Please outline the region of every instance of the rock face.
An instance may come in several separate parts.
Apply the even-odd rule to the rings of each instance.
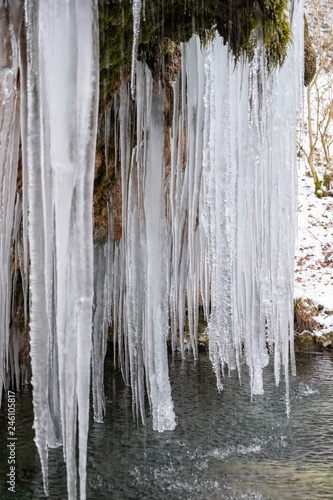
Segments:
[[[333,347],[333,332],[329,332],[331,333],[326,334],[321,337],[320,336],[320,341],[322,345],[324,348],[329,347]]]
[[[333,348],[333,332],[326,333],[319,336],[312,333],[306,330],[299,334],[297,332],[295,335],[295,352],[320,352],[324,350],[329,350]]]

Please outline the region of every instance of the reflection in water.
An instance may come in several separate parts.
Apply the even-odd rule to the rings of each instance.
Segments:
[[[241,387],[236,373],[225,379],[225,389],[221,394],[216,390],[211,365],[207,355],[203,353],[195,363],[190,356],[184,362],[176,356],[170,358],[170,373],[177,423],[176,431],[161,433],[153,432],[149,412],[147,427],[137,426],[133,423],[130,388],[125,387],[118,372],[114,372],[112,359],[108,358],[106,364],[106,378],[107,418],[104,424],[95,424],[91,418],[89,442],[87,498],[121,500],[132,499],[167,500],[180,499],[258,499],[263,500],[274,499],[333,499],[333,369],[333,357],[327,354],[322,355],[300,354],[297,358],[298,376],[291,381],[291,416],[287,419],[285,409],[284,386],[275,387],[272,370],[267,368],[265,395],[250,399],[247,373],[243,373]],[[17,492],[14,499],[44,499],[38,456],[33,442],[31,396],[30,390],[26,389],[17,396]],[[50,450],[50,499],[66,498],[66,478],[61,449]],[[1,416],[0,499],[14,498],[7,491],[4,479],[7,473],[6,432],[6,398]]]

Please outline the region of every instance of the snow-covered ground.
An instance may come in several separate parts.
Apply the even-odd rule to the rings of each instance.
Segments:
[[[326,311],[333,311],[333,197],[326,197],[319,199],[314,193],[314,186],[313,179],[307,175],[308,168],[303,158],[299,165],[298,222],[298,237],[295,261],[295,298],[301,297],[306,299],[310,299],[317,305],[323,305],[323,311],[315,318],[324,328],[321,333],[333,331],[333,315],[327,315]]]
[[[313,47],[317,55],[317,73],[310,86],[311,116],[311,129],[308,120],[308,108],[307,91],[304,87],[304,111],[302,123],[299,132],[299,152],[303,150],[299,165],[298,226],[298,237],[295,261],[295,287],[294,292],[295,298],[311,299],[321,312],[315,319],[322,327],[318,334],[333,332],[333,314],[325,314],[333,311],[333,197],[324,197],[320,199],[314,194],[314,184],[304,152],[310,153],[309,133],[311,132],[314,149],[313,162],[318,174],[319,180],[323,180],[324,170],[328,162],[323,150],[325,142],[327,156],[332,156],[333,123],[331,119],[330,108],[332,100],[333,79],[332,72],[331,42],[333,34],[333,17],[332,0],[305,0],[305,13],[307,18],[309,31]],[[321,133],[325,139],[321,141]],[[311,311],[316,309],[310,306]],[[323,65],[318,64],[322,61]]]

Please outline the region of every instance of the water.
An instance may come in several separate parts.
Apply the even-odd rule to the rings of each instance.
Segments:
[[[285,409],[285,389],[275,387],[273,368],[265,368],[264,396],[254,396],[252,403],[248,388],[248,374],[244,373],[241,387],[237,375],[233,374],[224,380],[224,391],[219,393],[216,388],[216,380],[207,354],[200,354],[195,362],[189,354],[184,361],[176,355],[169,358],[170,377],[177,424],[176,430],[160,433],[152,430],[151,417],[147,410],[147,426],[136,426],[133,421],[130,389],[124,385],[119,372],[114,370],[112,357],[107,357],[105,370],[106,416],[104,424],[94,423],[91,413],[88,447],[87,499],[137,500],[216,499],[287,499],[333,499],[332,451],[333,443],[333,356],[326,353],[322,355],[297,354],[297,376],[291,379],[291,416],[287,419]],[[31,390],[27,387],[17,397],[16,411],[17,421],[17,491],[14,499],[45,499],[37,451],[33,442]],[[66,498],[66,467],[62,459],[62,449],[49,450],[49,479],[50,499]],[[1,499],[14,498],[6,490],[4,478],[7,472],[6,432],[1,432],[0,447]],[[1,429],[6,426],[6,395],[0,420]]]

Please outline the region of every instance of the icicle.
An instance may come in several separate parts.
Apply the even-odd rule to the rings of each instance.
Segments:
[[[140,31],[140,21],[142,5],[142,0],[133,0],[132,6],[133,20],[133,36],[132,55],[131,78],[131,93],[133,100],[135,96],[136,76],[136,72],[137,56],[138,46]]]
[[[22,58],[27,98],[22,114],[28,120],[22,130],[27,134],[23,141],[26,152],[23,156],[28,172],[29,225],[31,306],[30,310],[31,350],[33,376],[34,422],[37,445],[41,459],[45,490],[47,493],[47,446],[49,437],[48,422],[57,416],[58,409],[54,409],[51,403],[56,403],[57,395],[52,393],[55,381],[51,379],[50,366],[58,367],[62,438],[66,460],[68,495],[70,499],[76,498],[76,433],[78,429],[80,497],[85,500],[87,433],[88,429],[92,301],[93,297],[92,222],[91,217],[97,119],[98,59],[97,2],[88,0],[74,3],[25,1],[26,20],[25,27],[28,58]]]
[[[17,323],[17,315],[20,314],[20,306],[18,296],[19,296],[17,286],[20,279],[22,279],[22,288],[23,294],[27,292],[24,288],[24,280],[21,276],[25,276],[24,270],[21,269],[21,260],[23,263],[23,251],[21,237],[22,209],[22,197],[20,193],[16,193],[15,211],[12,238],[14,245],[14,264],[12,268],[12,286],[11,309],[10,350],[9,355],[12,376],[11,379],[12,387],[16,386],[16,390],[20,391],[20,376],[19,357],[20,351],[19,342],[20,332]],[[14,385],[14,374],[16,383]],[[27,319],[25,314],[25,316],[25,322]]]
[[[11,374],[10,378],[11,382],[11,387],[16,387],[17,392],[20,388],[20,379],[19,356],[19,333],[18,328],[14,326],[11,331],[10,348],[10,370]]]
[[[293,291],[294,247],[292,243],[296,242],[297,214],[297,186],[296,141],[297,112],[301,107],[303,96],[303,63],[303,55],[304,51],[303,40],[304,21],[303,14],[303,0],[296,0],[293,5],[292,28],[294,35],[293,42],[281,71],[273,75],[269,92],[268,112],[271,125],[268,142],[272,141],[274,146],[271,150],[273,168],[272,173],[272,183],[275,188],[273,192],[275,204],[272,208],[271,221],[276,230],[272,240],[271,253],[273,291],[275,295],[275,304],[278,309],[275,323],[281,328],[275,330],[275,344],[279,346],[277,357],[281,358],[278,362],[284,369],[285,380],[289,379],[288,362],[290,357],[292,374],[295,374],[293,318]],[[277,171],[277,165],[283,165],[284,169],[283,175]],[[289,328],[289,336],[281,336],[281,331],[286,332]],[[281,132],[276,135],[276,128]]]
[[[0,1],[0,30],[1,34],[0,47],[0,178],[0,264],[1,268],[0,287],[0,405],[1,408],[2,392],[8,370],[9,330],[11,305],[12,243],[13,245],[12,234],[14,219],[14,211],[17,175],[20,130],[19,125],[18,73],[19,54],[18,41],[22,15],[22,6],[19,1],[11,3]]]
[[[146,369],[148,373],[149,392],[152,408],[154,429],[159,431],[172,430],[176,426],[171,395],[171,391],[168,372],[166,338],[168,333],[168,323],[169,319],[167,303],[166,254],[166,230],[164,216],[164,166],[163,162],[164,112],[164,94],[160,89],[153,92],[152,100],[150,130],[147,149],[147,161],[145,175],[145,207],[147,259],[147,294],[145,328],[146,335],[145,344]]]
[[[193,37],[184,51],[184,65],[186,69],[187,79],[187,153],[186,175],[188,176],[188,264],[187,295],[189,326],[189,332],[195,357],[197,350],[197,335],[198,319],[199,297],[199,271],[198,258],[200,254],[198,234],[197,228],[198,222],[199,198],[202,170],[203,132],[204,110],[204,98],[205,84],[204,61],[203,55],[200,49],[200,42],[198,37]],[[193,60],[196,60],[196,65],[193,64]]]
[[[207,186],[203,187],[205,195],[201,200],[205,204],[202,208],[203,216],[209,219],[203,222],[203,226],[209,227],[207,237],[209,261],[209,274],[211,281],[211,315],[209,319],[210,351],[210,357],[217,377],[218,387],[222,388],[220,376],[224,371],[224,363],[233,368],[232,352],[229,347],[231,332],[231,270],[230,221],[229,213],[233,213],[233,187],[230,181],[230,170],[235,166],[231,163],[230,140],[230,116],[231,112],[229,100],[229,58],[227,49],[219,37],[214,43],[211,52],[207,54],[206,71],[209,77],[206,92],[206,115],[205,124],[207,129],[205,146],[206,154],[205,169]]]
[[[27,118],[25,129],[27,135],[21,143],[27,148],[22,157],[28,163],[23,165],[24,170],[31,164],[31,173],[29,170],[29,182],[23,187],[28,190],[30,218],[29,223],[30,257],[31,257],[30,277],[31,303],[30,307],[31,355],[31,360],[33,376],[32,380],[34,393],[34,418],[35,440],[39,453],[41,462],[45,492],[48,493],[48,452],[47,448],[48,430],[48,380],[47,376],[50,328],[46,310],[45,279],[44,271],[45,267],[45,254],[43,236],[44,223],[41,178],[39,174],[41,167],[41,154],[39,140],[39,133],[33,132],[40,129],[41,124],[39,108],[36,77],[38,65],[38,48],[37,43],[38,37],[37,2],[25,3],[25,21],[27,48],[30,64],[25,67],[22,53],[22,79],[26,79],[23,84],[26,89],[26,110],[21,111]]]
[[[108,269],[109,243],[104,246],[95,245],[94,250],[94,302],[93,325],[92,371],[92,383],[94,416],[94,421],[102,423],[105,415],[104,377],[104,361],[107,345],[107,335],[110,322],[105,311],[111,310],[111,301],[108,295],[108,280],[112,279],[111,269]]]
[[[131,105],[129,98],[127,83],[123,84],[120,94],[119,118],[121,171],[122,175],[122,240],[115,245],[114,260],[114,285],[113,302],[114,332],[117,333],[120,364],[126,383],[130,382],[132,390],[134,416],[145,421],[144,398],[144,387],[146,386],[153,417],[153,427],[159,431],[169,430],[175,428],[175,420],[168,374],[166,340],[168,334],[167,265],[166,223],[165,219],[163,143],[164,129],[164,93],[153,90],[153,81],[149,70],[144,64],[137,63],[136,105],[136,118],[138,143],[132,149],[128,139],[131,135],[128,130]]]
[[[187,246],[185,241],[185,237],[187,214],[187,185],[184,181],[184,170],[183,157],[185,146],[185,127],[184,123],[185,113],[185,104],[179,117],[179,95],[180,91],[185,85],[185,79],[183,78],[186,74],[182,69],[182,87],[179,77],[174,89],[174,101],[172,134],[170,138],[171,156],[169,194],[169,206],[168,221],[170,245],[170,276],[169,280],[170,294],[169,293],[172,340],[172,350],[180,349],[182,356],[184,356],[184,331],[185,309],[185,291],[187,271]]]
[[[119,131],[121,174],[122,206],[122,238],[119,244],[116,244],[114,268],[120,271],[115,275],[114,286],[114,303],[114,324],[116,329],[120,366],[125,383],[129,386],[129,367],[128,362],[129,358],[128,353],[128,325],[126,319],[126,298],[127,256],[126,242],[128,211],[128,189],[130,169],[131,145],[129,138],[131,137],[130,128],[130,98],[127,86],[123,77],[123,83],[119,97]]]

